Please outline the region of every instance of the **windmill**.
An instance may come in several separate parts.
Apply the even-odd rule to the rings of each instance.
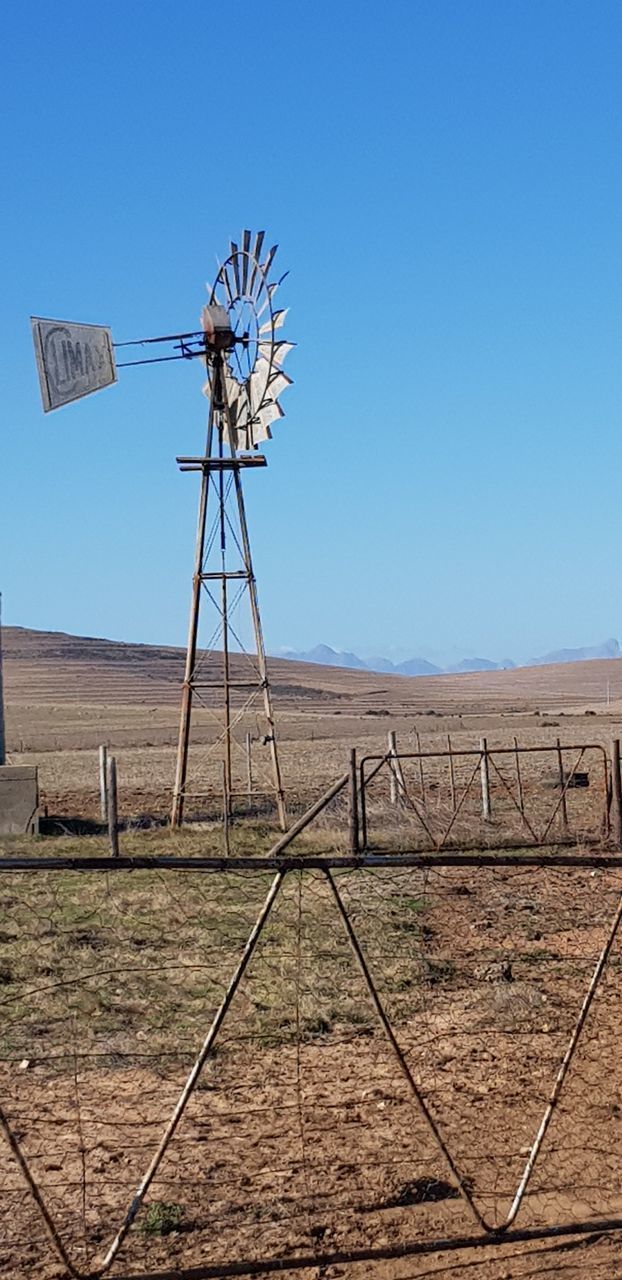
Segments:
[[[291,382],[281,366],[293,345],[280,336],[286,311],[275,308],[275,295],[283,279],[272,276],[277,247],[264,248],[265,232],[243,231],[239,245],[231,241],[227,258],[219,267],[202,312],[200,331],[115,343],[108,327],[32,317],[32,327],[44,412],[48,412],[117,382],[117,368],[198,357],[206,366],[207,378],[204,389],[209,401],[206,449],[202,456],[177,458],[182,471],[199,472],[201,479],[190,614],[171,818],[174,827],[181,824],[187,799],[200,800],[214,793],[214,771],[207,758],[220,754],[225,817],[229,817],[242,797],[272,797],[280,823],[285,828],[285,807],[269,681],[242,483],[242,471],[267,465],[265,456],[257,452],[258,445],[271,437],[271,425],[284,415],[278,398]],[[246,786],[238,789],[234,757],[239,735],[252,713],[258,739],[267,750],[267,784],[263,792],[252,776],[248,752]],[[199,767],[191,747],[192,714],[199,704],[218,717],[217,738],[203,754]],[[174,353],[116,362],[118,348],[172,343]],[[208,646],[199,649],[199,627],[202,604],[216,610],[216,624]],[[249,604],[253,648],[250,652],[237,633],[236,616],[245,601]]]
[[[271,279],[277,246],[264,253],[264,232],[244,231],[239,245],[232,240],[228,257],[220,266],[201,316],[207,379],[204,389],[209,401],[206,449],[203,457],[177,458],[182,471],[200,471],[201,477],[193,582],[171,821],[174,827],[182,822],[186,798],[203,796],[201,777],[194,782],[188,769],[193,705],[213,706],[214,691],[221,693],[222,725],[216,748],[222,747],[224,806],[228,816],[245,791],[235,780],[236,727],[248,722],[249,710],[260,701],[264,720],[261,742],[269,751],[272,792],[281,826],[285,826],[285,808],[270,688],[242,483],[243,470],[266,465],[265,456],[256,452],[258,444],[271,438],[271,425],[284,415],[278,398],[291,382],[281,366],[293,345],[280,337],[286,311],[274,308],[275,295],[283,279]],[[232,639],[239,651],[243,648],[232,620],[232,609],[239,606],[245,595],[250,606],[255,650],[245,671],[232,667]],[[214,670],[213,651],[203,655],[197,648],[201,605],[207,601],[217,615],[216,637],[222,645],[221,671]],[[246,794],[251,798],[251,779],[246,779]]]

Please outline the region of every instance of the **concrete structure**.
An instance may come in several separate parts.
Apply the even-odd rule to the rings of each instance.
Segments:
[[[25,834],[38,832],[38,772],[35,766],[14,766],[2,765],[0,769],[0,835],[9,834]]]
[[[0,592],[0,766],[4,766],[6,759],[5,730],[4,711],[3,688],[2,655],[2,596]]]

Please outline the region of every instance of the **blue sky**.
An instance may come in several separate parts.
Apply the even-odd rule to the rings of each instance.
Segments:
[[[217,256],[242,227],[263,228],[278,242],[290,336],[299,343],[287,366],[296,383],[282,400],[287,413],[267,448],[269,468],[248,478],[247,497],[267,645],[307,648],[319,641],[368,653],[518,657],[622,634],[618,579],[622,461],[622,76],[622,8],[617,0],[404,0],[176,6],[166,2],[46,5],[23,0],[0,18],[3,185],[0,218],[5,255],[0,305],[3,421],[0,458],[0,580],[6,622],[142,641],[184,643],[196,508],[196,477],[178,474],[174,455],[201,449],[206,411],[199,369],[185,363],[122,371],[118,386],[46,416],[42,414],[29,329],[30,313],[111,325],[116,340],[195,327]]]

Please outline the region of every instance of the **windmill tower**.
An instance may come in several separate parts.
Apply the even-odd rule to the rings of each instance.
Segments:
[[[271,424],[284,415],[278,398],[292,381],[281,369],[292,344],[279,337],[286,311],[274,309],[274,297],[282,280],[270,280],[277,246],[264,253],[264,232],[243,231],[240,246],[231,241],[229,255],[219,269],[202,314],[203,335],[201,356],[208,372],[204,392],[209,400],[206,448],[203,456],[177,458],[181,470],[199,472],[201,479],[190,612],[171,823],[180,826],[187,801],[198,802],[221,791],[226,814],[231,815],[244,800],[272,798],[281,827],[285,827],[285,807],[273,710],[242,484],[242,471],[266,466],[266,457],[257,452],[258,445],[271,437]],[[261,777],[253,777],[244,747],[249,740],[248,724],[253,725],[259,745]],[[210,717],[218,726],[207,744],[199,748],[192,743],[192,721],[199,713],[203,732]],[[198,647],[201,611],[212,615],[212,628],[206,648]],[[252,626],[251,649],[245,645],[237,618],[246,607]]]

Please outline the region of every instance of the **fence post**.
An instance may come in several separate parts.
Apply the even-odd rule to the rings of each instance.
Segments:
[[[246,732],[246,755],[247,777],[247,786],[248,800],[249,806],[252,802],[253,781],[252,764],[252,738],[250,732]]]
[[[108,817],[107,802],[107,758],[108,756],[107,747],[104,743],[99,746],[99,775],[100,797],[100,813],[102,822],[106,822]]]
[[[452,812],[455,812],[456,802],[454,764],[452,752],[451,736],[448,732],[447,739],[449,758],[448,756],[449,764],[450,798],[451,802]]]
[[[419,770],[423,809],[425,810],[427,806],[425,782],[424,774],[423,761],[421,754],[421,741],[419,731],[416,732],[417,749],[419,756]]]
[[[622,849],[622,789],[620,769],[620,739],[613,739],[612,743],[611,762],[612,792],[612,832],[617,849]]]
[[[358,787],[356,753],[356,749],[350,749],[349,764],[348,811],[349,843],[349,852],[355,855],[359,853],[359,823],[358,800]]]
[[[396,735],[395,731],[388,731],[388,738],[390,777],[390,796],[391,804],[395,807],[400,802],[404,802],[406,791],[402,768],[397,753],[397,748]]]
[[[397,779],[394,764],[394,758],[396,751],[396,736],[395,731],[388,731],[388,746],[390,759],[389,764],[390,790],[390,803],[394,808],[397,804]]]
[[[560,811],[562,827],[565,833],[568,829],[568,816],[566,798],[566,787],[564,773],[562,752],[560,738],[558,737],[556,741],[558,764],[559,783],[561,790],[561,798]]]
[[[229,828],[230,824],[230,812],[229,793],[226,762],[223,759],[222,766],[223,800],[223,828],[224,842],[226,857],[230,854]]]
[[[361,851],[366,851],[367,847],[367,819],[366,796],[366,783],[364,763],[361,763],[358,768],[359,778],[359,784],[357,792],[359,799],[359,846]]]
[[[524,802],[520,761],[518,741],[516,736],[514,736],[515,759],[516,765],[516,772],[519,806],[521,814],[524,818]]]
[[[118,831],[117,786],[116,758],[112,756],[107,756],[106,774],[107,786],[107,816],[111,853],[111,857],[119,857]]]
[[[481,753],[480,768],[481,789],[482,797],[482,815],[485,820],[490,820],[491,816],[490,788],[489,779],[489,771],[487,741],[485,737],[480,738],[480,749]]]

